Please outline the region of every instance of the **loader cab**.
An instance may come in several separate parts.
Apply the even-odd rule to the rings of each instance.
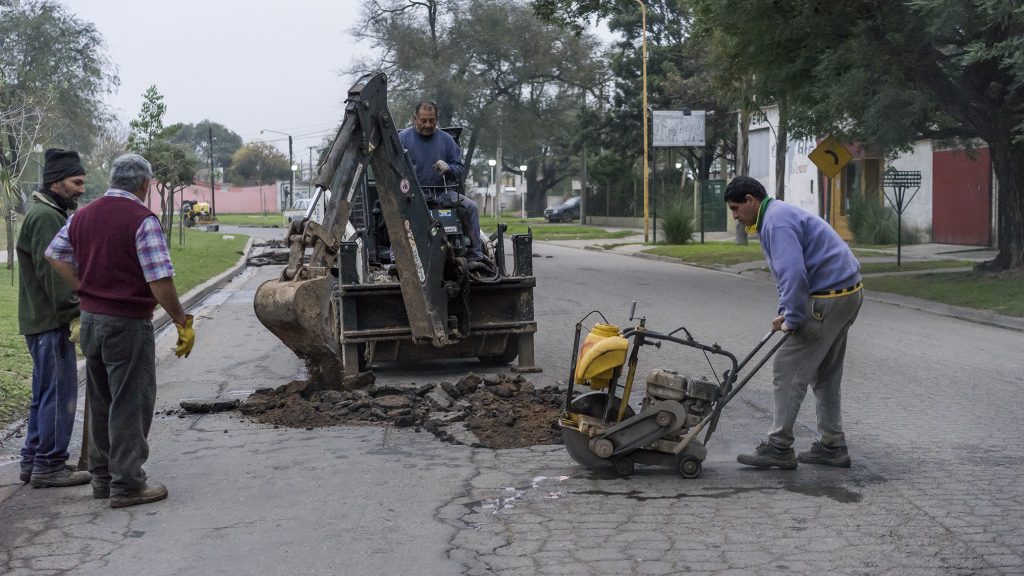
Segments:
[[[370,264],[384,265],[393,264],[393,258],[373,173],[373,166],[368,166],[362,177],[362,181],[356,193],[356,198],[350,200],[353,212],[350,221],[357,230],[361,230],[370,258]],[[471,242],[469,234],[473,233],[468,214],[457,201],[464,183],[460,180],[451,182],[443,186],[420,187],[428,208],[433,219],[441,224],[456,257],[463,257],[468,253]],[[440,129],[449,134],[458,145],[463,127],[446,127]]]

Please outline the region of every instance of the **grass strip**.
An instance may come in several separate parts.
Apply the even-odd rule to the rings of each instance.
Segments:
[[[895,262],[861,263],[861,273],[866,274],[887,273],[908,272],[924,270],[930,270],[946,268],[971,267],[975,264],[973,261],[965,260],[927,260],[923,261],[919,261],[903,262],[899,268]]]
[[[742,263],[759,261],[764,259],[762,252],[758,244],[739,245],[728,242],[712,242],[703,244],[665,245],[654,246],[644,249],[644,253],[676,258],[688,263],[706,266],[718,264],[727,266]]]
[[[218,214],[216,223],[222,225],[246,226],[263,227],[283,227],[283,216],[279,213],[268,213],[267,215],[259,214]]]
[[[1019,273],[982,273],[973,272],[938,273],[870,278],[865,281],[866,290],[894,293],[959,306],[992,311],[999,314],[1024,318],[1024,277]]]

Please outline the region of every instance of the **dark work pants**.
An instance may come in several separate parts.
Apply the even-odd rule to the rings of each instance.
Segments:
[[[76,413],[78,385],[75,346],[69,339],[69,327],[65,325],[57,329],[25,336],[33,364],[32,379],[32,396],[28,420],[26,442],[21,451],[21,472],[40,474],[53,472],[63,468],[68,458],[68,451]]]
[[[142,467],[149,455],[147,437],[152,423],[156,392],[154,332],[151,320],[95,314],[83,311],[81,315],[81,342],[86,361],[90,425],[90,471],[96,484],[109,482],[111,496],[131,494],[142,489],[147,481]]]

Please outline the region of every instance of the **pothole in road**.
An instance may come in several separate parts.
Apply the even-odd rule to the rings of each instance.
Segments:
[[[353,391],[311,390],[310,382],[297,380],[274,389],[259,389],[238,404],[238,410],[258,422],[278,426],[309,428],[348,424],[383,424],[429,431],[443,441],[477,447],[501,449],[561,443],[561,433],[557,421],[564,403],[564,392],[553,386],[538,388],[519,375],[482,376],[470,373],[455,382],[445,381],[420,385],[373,385]]]

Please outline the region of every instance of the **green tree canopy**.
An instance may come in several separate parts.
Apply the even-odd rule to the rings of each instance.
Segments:
[[[268,184],[280,180],[288,179],[290,175],[290,167],[287,156],[282,153],[274,146],[265,142],[250,142],[237,149],[232,158],[231,181],[237,184]]]
[[[718,38],[718,67],[727,68],[740,77],[756,78],[753,90],[765,89],[781,103],[788,116],[788,126],[798,135],[815,136],[831,133],[889,155],[908,149],[918,139],[979,139],[989,146],[998,183],[998,256],[989,266],[998,269],[1024,267],[1024,56],[1022,50],[1024,11],[1015,3],[993,0],[915,0],[867,3],[853,0],[831,2],[827,6],[813,0],[750,3],[737,0],[694,0],[696,21]]]
[[[706,38],[713,58],[708,63],[718,90],[748,111],[750,104],[777,103],[780,110],[779,141],[791,129],[796,137],[832,134],[889,155],[908,149],[918,139],[979,139],[989,146],[998,183],[998,256],[989,266],[998,269],[1024,267],[1024,45],[1024,12],[1018,3],[1001,0],[897,0],[884,2],[799,0],[752,2],[744,0],[679,0],[692,9],[692,27],[699,37]],[[578,30],[589,20],[624,13],[628,2],[603,3],[596,0],[532,0],[538,14]]]
[[[194,124],[183,124],[172,140],[176,143],[188,145],[200,161],[208,165],[209,159],[210,135],[212,130],[214,165],[230,171],[232,156],[242,145],[242,138],[236,133],[219,123],[207,119]]]
[[[108,59],[102,37],[93,25],[77,18],[58,3],[48,0],[27,0],[0,4],[0,209],[7,224],[8,246],[13,247],[13,229],[10,225],[10,212],[20,204],[23,194],[19,180],[27,168],[34,148],[54,146],[78,150],[84,155],[90,151],[95,131],[109,115],[102,104],[103,96],[117,86],[118,80],[115,69]],[[14,259],[11,251],[7,264],[12,267]]]
[[[141,154],[150,162],[156,182],[156,188],[160,198],[163,229],[169,244],[173,227],[175,210],[174,195],[195,182],[195,171],[199,168],[199,160],[188,146],[174,142],[175,138],[183,126],[179,123],[165,128],[162,121],[167,108],[163,101],[163,97],[154,85],[147,88],[139,115],[129,123],[128,148]]]
[[[363,20],[353,33],[374,45],[373,60],[356,65],[350,72],[359,73],[382,70],[389,74],[389,93],[397,118],[410,118],[414,103],[425,98],[439,103],[441,125],[460,124],[466,128],[461,140],[467,165],[471,165],[478,146],[495,156],[500,143],[504,169],[517,172],[519,164],[531,165],[528,192],[530,211],[543,207],[545,191],[566,177],[580,141],[575,136],[578,109],[604,78],[604,64],[597,41],[593,37],[567,35],[556,27],[538,21],[529,8],[521,3],[490,0],[459,0],[454,2],[393,0],[384,3],[367,2]]]

